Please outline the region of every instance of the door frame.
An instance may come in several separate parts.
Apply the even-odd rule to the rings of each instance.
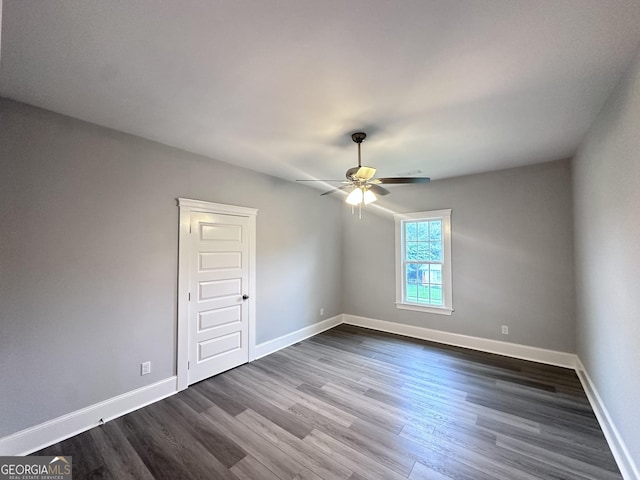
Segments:
[[[177,199],[179,210],[178,278],[177,345],[176,365],[177,375],[177,392],[188,388],[189,335],[189,260],[191,243],[190,241],[191,213],[196,212],[239,216],[248,218],[250,224],[249,239],[249,298],[247,303],[248,313],[248,361],[253,361],[255,357],[255,326],[256,310],[255,306],[256,278],[256,218],[258,210],[253,208],[208,202],[181,197]]]

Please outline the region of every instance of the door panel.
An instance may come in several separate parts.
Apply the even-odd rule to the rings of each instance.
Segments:
[[[200,225],[200,235],[202,240],[207,241],[230,241],[241,242],[242,238],[242,227],[237,225],[227,224],[214,224],[207,223]]]
[[[242,296],[242,278],[232,278],[234,279],[207,281],[200,281],[198,284],[198,288],[199,292],[198,299],[201,302],[214,299],[222,299],[233,303],[238,295]]]
[[[248,303],[242,296],[249,293],[249,234],[250,222],[248,217],[197,212],[191,212],[191,249],[189,271],[190,300],[189,305],[189,385],[244,363],[248,362]]]
[[[199,351],[198,360],[202,361],[210,359],[214,357],[219,357],[227,353],[236,351],[242,349],[242,340],[240,332],[235,332],[230,334],[218,337],[199,343]]]
[[[198,313],[198,330],[203,331],[212,328],[222,326],[233,323],[241,322],[241,314],[242,308],[238,305],[229,307],[216,309]]]
[[[206,271],[222,269],[226,269],[241,268],[242,252],[201,252],[199,256],[199,271]]]

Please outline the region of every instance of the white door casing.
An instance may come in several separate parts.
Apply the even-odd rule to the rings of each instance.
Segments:
[[[180,210],[179,272],[178,287],[178,349],[177,362],[178,390],[182,390],[191,384],[254,359],[255,341],[255,229],[257,210],[253,209],[180,198],[178,202]]]

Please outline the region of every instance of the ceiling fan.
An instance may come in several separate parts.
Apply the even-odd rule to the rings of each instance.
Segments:
[[[351,135],[353,141],[358,144],[358,166],[350,168],[345,172],[346,180],[297,180],[301,182],[310,181],[339,182],[345,184],[341,186],[320,194],[326,195],[345,190],[351,190],[345,201],[353,206],[366,205],[377,200],[376,194],[382,196],[387,195],[392,192],[380,185],[385,184],[405,184],[428,183],[431,179],[427,177],[397,177],[375,178],[376,168],[361,165],[361,144],[366,137],[366,133],[362,132],[356,132]]]

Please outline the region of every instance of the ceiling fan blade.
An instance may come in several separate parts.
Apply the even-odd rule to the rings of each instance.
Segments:
[[[387,189],[378,185],[374,184],[371,184],[368,186],[371,191],[377,195],[382,196],[387,195],[392,192]]]
[[[410,184],[427,183],[431,182],[429,177],[388,177],[386,178],[380,178],[376,179],[376,183],[385,184]]]
[[[340,187],[339,187],[325,192],[320,195],[322,196],[332,194],[338,191],[347,189],[348,187],[349,189],[351,185],[345,185]]]
[[[331,179],[298,179],[295,181],[300,182],[344,182],[343,180]]]
[[[346,175],[347,179],[367,180],[371,179],[376,173],[376,169],[372,167],[362,166],[358,167],[354,167],[347,170]]]

